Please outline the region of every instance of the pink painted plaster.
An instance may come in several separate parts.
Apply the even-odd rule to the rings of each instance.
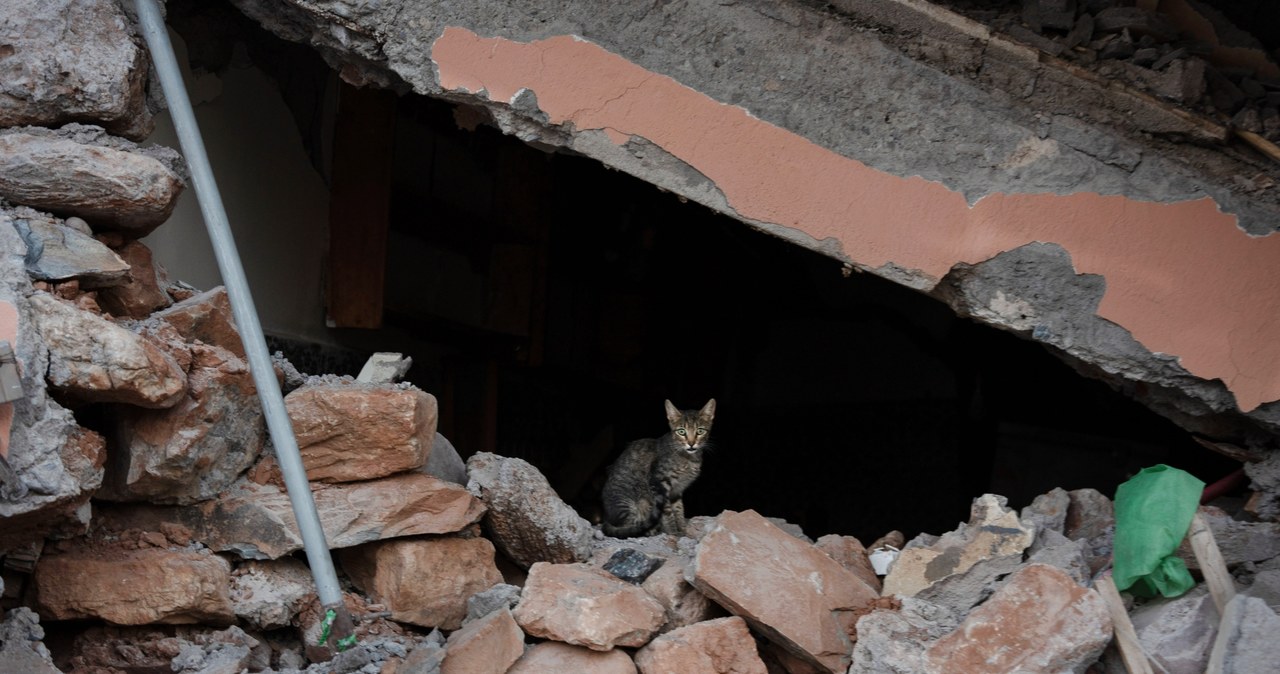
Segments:
[[[0,300],[0,341],[8,341],[16,352],[17,346],[18,324],[18,313],[15,306],[10,302]],[[7,458],[14,411],[13,403],[0,403],[0,455]]]
[[[658,145],[711,179],[737,213],[747,218],[794,228],[819,239],[835,238],[853,261],[874,269],[889,263],[920,271],[936,281],[957,263],[976,263],[1031,242],[1054,242],[1068,250],[1079,273],[1102,274],[1108,284],[1098,314],[1126,328],[1149,350],[1177,356],[1185,369],[1202,378],[1223,380],[1245,412],[1280,395],[1280,236],[1248,237],[1210,198],[1166,204],[1095,194],[991,194],[971,207],[959,193],[923,178],[891,175],[821,147],[801,136],[759,120],[741,108],[724,104],[579,38],[565,35],[528,43],[479,36],[466,29],[451,27],[432,46],[444,90],[483,92],[492,100],[509,101],[523,88],[533,91],[540,107],[554,124],[571,124],[578,130],[602,130],[618,144],[635,135]]]

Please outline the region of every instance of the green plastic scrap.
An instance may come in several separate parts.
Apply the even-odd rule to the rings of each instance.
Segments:
[[[1178,597],[1195,585],[1184,563],[1174,553],[1187,532],[1197,509],[1205,484],[1187,472],[1161,464],[1144,469],[1117,489],[1115,500],[1116,525],[1113,552],[1113,579],[1118,590],[1127,590],[1136,596],[1150,598],[1158,594],[1168,597]]]
[[[327,609],[326,613],[321,625],[321,633],[317,645],[322,646],[329,640],[333,623],[336,618],[336,611],[332,609]],[[356,636],[354,633],[336,641],[336,647],[338,652],[342,652],[353,646],[356,642]]]

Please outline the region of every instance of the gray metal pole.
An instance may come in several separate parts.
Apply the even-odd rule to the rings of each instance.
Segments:
[[[239,329],[280,467],[283,475],[322,607],[336,611],[332,634],[335,641],[350,637],[351,621],[343,602],[334,567],[315,505],[295,438],[228,220],[172,46],[156,0],[135,0],[139,21],[166,99],[192,179],[223,281],[228,291],[235,322]]]

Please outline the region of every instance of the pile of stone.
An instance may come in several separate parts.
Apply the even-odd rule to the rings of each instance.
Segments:
[[[990,3],[955,3],[958,10],[1025,44],[1176,103],[1201,112],[1272,141],[1280,140],[1280,67],[1256,39],[1205,4],[1189,0],[1161,3],[1136,3],[1113,0],[1025,0],[1018,9],[989,9]]]

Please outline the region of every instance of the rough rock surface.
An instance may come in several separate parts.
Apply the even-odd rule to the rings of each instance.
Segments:
[[[468,598],[501,582],[502,577],[495,564],[493,544],[482,538],[441,537],[428,539],[404,539],[379,542],[341,551],[340,559],[343,567],[356,585],[366,591],[371,597],[387,606],[393,620],[448,630],[458,630],[466,616]]]
[[[970,521],[927,546],[908,546],[901,553],[884,581],[884,594],[902,597],[915,596],[937,602],[942,599],[962,612],[982,599],[990,580],[1012,571],[1022,562],[1022,552],[1030,546],[1034,538],[1034,529],[1020,523],[1017,512],[1007,508],[1004,497],[988,494],[976,499],[972,505]]]
[[[239,332],[235,325],[228,295],[224,286],[219,286],[197,294],[154,314],[154,319],[170,325],[189,342],[199,341],[225,349],[242,359],[247,357]]]
[[[1225,629],[1218,634],[1209,671],[1214,671],[1214,664],[1220,663],[1223,674],[1259,674],[1273,670],[1280,659],[1280,617],[1260,599],[1237,594],[1228,604],[1225,610],[1224,623],[1229,624],[1232,629]]]
[[[521,587],[504,583],[500,583],[468,597],[466,622],[480,619],[497,610],[514,608],[519,602],[521,591]]]
[[[393,537],[457,532],[479,521],[485,511],[483,505],[462,488],[427,475],[405,474],[374,481],[313,486],[313,495],[329,547],[344,548]],[[303,548],[289,499],[283,488],[240,480],[217,499],[194,506],[174,507],[141,505],[116,507],[102,515],[117,529],[132,528],[156,530],[161,522],[177,522],[191,530],[194,539],[219,552],[232,552],[247,559],[274,559]]]
[[[238,618],[259,629],[268,630],[289,626],[306,603],[315,596],[315,584],[309,568],[299,560],[290,557],[272,561],[252,561],[238,566],[232,574],[229,594],[233,609]]]
[[[554,564],[539,562],[531,566],[519,605],[514,612],[515,619],[528,635],[604,651],[620,646],[637,647],[648,642],[665,621],[665,613],[661,605],[643,590],[596,568],[580,564]]]
[[[878,598],[876,591],[814,546],[785,533],[754,511],[726,512],[717,517],[714,525],[698,544],[696,557],[687,574],[693,585],[730,612],[745,619],[757,631],[798,658],[835,673],[848,669],[853,643],[849,637],[859,612]]]
[[[42,616],[52,619],[99,618],[118,625],[140,625],[154,623],[182,624],[189,623],[229,624],[236,619],[229,596],[230,566],[227,561],[206,551],[174,550],[158,548],[98,551],[91,548],[81,548],[71,552],[42,556],[37,564],[34,579],[38,609]]]
[[[22,672],[26,674],[60,674],[60,671],[54,664],[49,651],[42,642],[45,635],[37,614],[26,607],[17,607],[6,612],[0,626],[0,664],[0,668],[13,672]]]
[[[200,626],[154,627],[106,627],[93,627],[77,635],[71,647],[70,672],[122,671],[127,672],[186,672],[199,671],[203,674],[238,674],[247,667],[255,666],[255,655],[261,655],[263,644],[235,626],[219,630]]]
[[[590,672],[594,674],[636,674],[636,667],[631,658],[621,649],[615,649],[603,652],[553,641],[546,641],[530,647],[519,660],[508,670],[506,674],[562,674],[568,672]]]
[[[469,623],[449,636],[446,646],[446,654],[441,666],[441,674],[504,674],[524,653],[524,635],[509,610],[503,609],[491,613],[482,619]]]
[[[246,362],[221,347],[197,343],[186,345],[169,342],[171,351],[190,359],[187,394],[167,410],[120,408],[117,412],[116,438],[118,449],[112,456],[102,497],[118,500],[148,500],[158,503],[187,504],[214,498],[225,492],[257,459],[265,443],[266,431],[255,384]]]
[[[285,401],[308,477],[311,481],[342,482],[373,479],[421,467],[426,463],[436,431],[437,405],[435,397],[418,389],[393,385],[339,384],[303,386],[290,393]]]
[[[133,238],[142,238],[168,219],[184,186],[183,179],[162,162],[145,154],[104,146],[84,144],[68,138],[23,132],[0,133],[0,195],[13,202],[62,215],[73,215],[85,219],[96,230],[118,230]]]
[[[172,300],[164,290],[163,273],[154,260],[150,249],[139,241],[129,241],[115,252],[129,265],[129,272],[123,284],[103,289],[98,295],[99,304],[113,316],[141,319],[156,311],[172,305]]]
[[[868,558],[866,549],[856,537],[830,534],[820,537],[814,545],[827,554],[844,567],[857,576],[876,592],[880,592],[882,585],[881,579],[876,574]]]
[[[1182,596],[1172,599],[1156,599],[1132,611],[1130,617],[1142,647],[1152,661],[1168,674],[1200,674],[1205,671],[1217,632],[1219,616],[1206,588],[1202,585]]]
[[[694,624],[723,614],[722,609],[690,584],[686,578],[686,570],[691,562],[689,558],[679,557],[670,559],[646,578],[641,587],[661,603],[666,612],[666,620],[660,631],[665,632],[681,627]]]
[[[131,265],[105,245],[87,234],[67,225],[55,218],[26,207],[19,207],[9,212],[14,225],[27,247],[26,268],[32,279],[53,282],[60,282],[75,279],[85,289],[120,285],[128,282]]]
[[[926,671],[935,674],[978,674],[1019,671],[1061,672],[1080,671],[1095,661],[1112,638],[1112,622],[1100,595],[1078,585],[1060,570],[1045,565],[1031,564],[1018,571],[982,605],[972,611],[958,628],[929,647],[925,654]]]
[[[566,563],[585,560],[590,556],[594,530],[592,526],[558,496],[544,477],[535,467],[520,459],[504,457],[481,451],[468,459],[467,466],[470,479],[467,488],[488,506],[485,526],[496,546],[509,558],[521,566],[528,567],[537,562]]]
[[[766,667],[757,652],[755,643],[745,622],[739,617],[728,617],[679,628],[656,638],[635,654],[635,663],[641,674],[666,674],[670,672],[704,672],[708,674],[766,674]]]
[[[924,672],[924,652],[933,642],[954,631],[960,619],[952,610],[920,599],[910,597],[902,599],[900,610],[877,609],[857,621],[857,641],[854,648],[850,672],[884,674],[919,674]]]
[[[6,4],[6,21],[0,25],[0,44],[6,45],[6,56],[0,63],[0,127],[31,125],[55,127],[68,122],[92,121],[115,133],[141,142],[155,126],[146,104],[147,55],[138,45],[129,21],[116,3],[75,0],[9,0]],[[57,39],[72,34],[75,39]]]
[[[1219,509],[1209,506],[1202,506],[1200,512],[1208,523],[1225,562],[1231,568],[1245,562],[1259,562],[1280,556],[1280,523],[1268,522],[1249,522],[1237,520]],[[1184,539],[1176,552],[1190,569],[1197,570],[1201,567],[1190,547],[1189,542]]]
[[[182,399],[187,387],[187,375],[174,358],[136,334],[111,322],[70,305],[44,293],[33,293],[29,298],[40,335],[49,350],[48,381],[51,386],[82,399],[94,402],[119,402],[141,407],[156,408],[171,407]]]

